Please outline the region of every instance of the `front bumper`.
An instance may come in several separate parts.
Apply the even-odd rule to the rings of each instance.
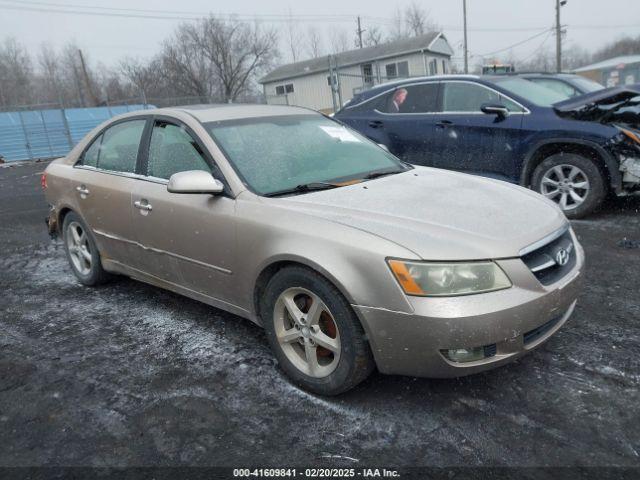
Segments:
[[[542,344],[563,326],[574,310],[583,274],[584,251],[574,238],[577,254],[576,265],[561,279],[550,286],[543,286],[519,258],[497,261],[514,283],[510,289],[483,294],[447,298],[427,297],[409,297],[414,312],[407,313],[356,305],[354,307],[365,328],[379,371],[383,373],[438,378],[463,376],[496,367],[514,360]],[[488,346],[492,355],[481,360],[465,363],[452,362],[442,354],[442,350]]]

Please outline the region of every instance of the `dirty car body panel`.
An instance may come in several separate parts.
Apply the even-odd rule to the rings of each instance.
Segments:
[[[546,341],[571,315],[578,295],[584,260],[583,251],[562,212],[551,202],[526,189],[502,182],[433,168],[403,166],[395,174],[334,185],[329,189],[272,196],[256,191],[234,163],[232,149],[244,144],[215,141],[214,127],[241,124],[268,117],[274,125],[306,121],[327,122],[320,127],[338,143],[370,142],[336,123],[302,108],[267,106],[224,106],[167,109],[121,116],[95,129],[66,157],[53,162],[47,169],[46,195],[52,206],[52,225],[62,225],[64,215],[71,211],[81,216],[94,235],[104,269],[165,288],[231,312],[262,325],[271,319],[260,316],[259,299],[269,275],[285,265],[300,265],[323,276],[343,295],[361,323],[378,369],[383,373],[443,377],[466,375],[509,362]],[[495,291],[457,296],[416,296],[406,293],[389,266],[390,258],[413,262],[489,262],[507,277],[510,287]],[[188,133],[211,175],[225,184],[221,194],[177,194],[166,191],[169,179],[148,175],[154,132],[164,137]],[[93,140],[115,123],[141,118],[147,122],[132,172],[116,172],[83,165],[83,159]],[[487,354],[480,360],[460,364],[445,355],[448,350],[482,347]],[[560,249],[565,256],[563,266],[555,260]],[[182,156],[173,157],[179,172]],[[179,128],[170,134],[167,124]]]

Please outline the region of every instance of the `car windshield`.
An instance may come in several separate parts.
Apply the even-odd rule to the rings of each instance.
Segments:
[[[321,185],[326,183],[341,184],[382,174],[404,171],[410,168],[389,153],[364,137],[340,124],[319,115],[306,115],[275,116],[205,123],[205,127],[216,142],[222,149],[238,174],[252,190],[261,195],[271,195],[292,190],[298,187],[312,184]]]
[[[537,106],[549,107],[555,103],[565,100],[567,96],[524,79],[511,77],[506,77],[499,79],[495,79],[494,83],[498,85],[502,88],[512,93],[521,97]]]

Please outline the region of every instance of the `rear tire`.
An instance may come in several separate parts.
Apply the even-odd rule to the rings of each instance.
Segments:
[[[62,231],[63,233],[63,241],[67,258],[74,274],[81,283],[88,286],[94,286],[107,282],[111,277],[103,268],[101,262],[100,255],[90,230],[86,225],[79,215],[73,212],[69,212],[64,219]]]
[[[349,390],[367,378],[374,369],[374,361],[363,328],[349,303],[339,291],[321,275],[303,267],[294,266],[284,268],[276,273],[268,283],[260,303],[260,313],[270,345],[281,367],[293,383],[311,392],[323,395],[336,395]]]
[[[600,207],[606,196],[605,175],[592,160],[581,155],[572,153],[557,153],[546,158],[534,171],[532,177],[532,188],[547,198],[558,204],[568,218],[573,219],[585,217]]]

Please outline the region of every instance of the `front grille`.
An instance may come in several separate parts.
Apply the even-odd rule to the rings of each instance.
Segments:
[[[576,249],[569,228],[563,234],[540,247],[521,256],[522,260],[543,285],[549,285],[559,280],[572,270],[576,263],[577,255]]]
[[[523,341],[525,345],[533,343],[544,336],[547,333],[554,328],[557,323],[562,319],[562,315],[560,315],[551,319],[547,322],[534,329],[524,333],[523,336]]]

